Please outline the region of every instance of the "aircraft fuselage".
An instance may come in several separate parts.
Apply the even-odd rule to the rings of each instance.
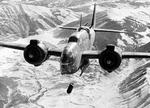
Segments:
[[[78,71],[79,70],[83,60],[82,59],[82,52],[84,51],[91,50],[92,47],[95,39],[95,31],[91,28],[85,27],[81,27],[83,28],[79,28],[81,29],[75,32],[70,36],[67,44],[62,53],[60,60],[61,74],[72,74]]]

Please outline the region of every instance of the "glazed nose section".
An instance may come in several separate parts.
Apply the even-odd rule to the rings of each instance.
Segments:
[[[64,63],[66,64],[61,64],[61,73],[62,75],[67,74],[71,74],[75,73],[78,69],[74,64],[75,63]]]
[[[69,70],[69,66],[64,64],[62,64],[61,67],[61,73],[62,75],[70,73]]]
[[[62,53],[60,60],[61,74],[71,74],[75,73],[76,69],[77,71],[76,67],[77,69],[76,62],[76,58],[74,57],[76,57],[73,52],[73,49],[71,49],[75,47],[70,45],[72,44],[69,44],[69,45],[65,47]]]

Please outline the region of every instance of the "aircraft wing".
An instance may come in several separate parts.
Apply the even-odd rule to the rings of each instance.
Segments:
[[[51,55],[60,57],[62,52],[61,50],[57,49],[49,49],[48,51],[48,55]]]
[[[98,56],[101,52],[102,51],[98,51],[88,50],[90,51],[85,51],[82,53],[82,57],[85,58],[94,59],[98,58]]]
[[[128,58],[150,58],[150,53],[148,52],[124,52],[123,51],[122,56],[123,59]]]
[[[120,33],[126,33],[128,32],[123,30],[119,30],[107,29],[94,29],[95,32],[107,32]]]
[[[10,42],[4,43],[5,42],[0,42],[0,46],[3,47],[14,49],[19,50],[24,50],[25,49],[27,45],[23,44],[14,43]],[[48,49],[48,53],[49,55],[58,56],[60,57],[62,52],[61,50],[57,49]]]
[[[150,53],[148,52],[122,52],[122,59],[133,58],[150,58]],[[82,57],[84,58],[93,59],[97,59],[99,55],[101,52],[102,51],[85,51],[82,53]]]
[[[24,50],[25,49],[27,45],[14,43],[8,42],[10,43],[6,42],[8,43],[0,42],[0,46],[3,47],[14,49],[20,50]]]

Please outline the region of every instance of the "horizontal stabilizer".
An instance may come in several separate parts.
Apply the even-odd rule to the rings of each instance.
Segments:
[[[95,32],[106,32],[119,33],[126,33],[128,32],[123,30],[119,30],[107,29],[94,29]],[[73,30],[77,30],[79,28],[77,27],[60,27],[58,28],[64,29]]]
[[[95,32],[106,32],[119,33],[126,33],[128,32],[123,30],[119,30],[107,29],[94,29]]]
[[[73,30],[77,30],[79,28],[77,27],[60,27],[58,28],[64,29]]]
[[[0,42],[0,46],[3,47],[14,49],[20,50],[24,50],[25,49],[27,45],[22,44],[12,43],[11,42],[9,43]]]
[[[122,56],[123,59],[128,58],[150,58],[150,53],[146,52],[124,52],[123,51]]]

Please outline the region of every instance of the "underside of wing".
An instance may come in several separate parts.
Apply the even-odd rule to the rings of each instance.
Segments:
[[[94,29],[95,32],[106,32],[119,33],[127,33],[127,32],[123,30],[119,30],[107,29]]]
[[[0,46],[3,47],[14,49],[20,50],[24,50],[25,49],[27,45],[14,43],[8,42],[10,43],[6,42],[8,43],[4,42],[6,43],[2,42],[0,42]]]
[[[84,51],[82,54],[83,59],[84,58],[93,59],[97,59],[99,55],[101,52],[102,51],[98,51],[88,50],[89,51]]]
[[[128,58],[150,58],[150,53],[146,52],[124,52],[123,51],[122,56],[123,59]]]
[[[56,56],[60,57],[62,53],[62,50],[56,49],[49,49],[48,52],[49,55]]]

